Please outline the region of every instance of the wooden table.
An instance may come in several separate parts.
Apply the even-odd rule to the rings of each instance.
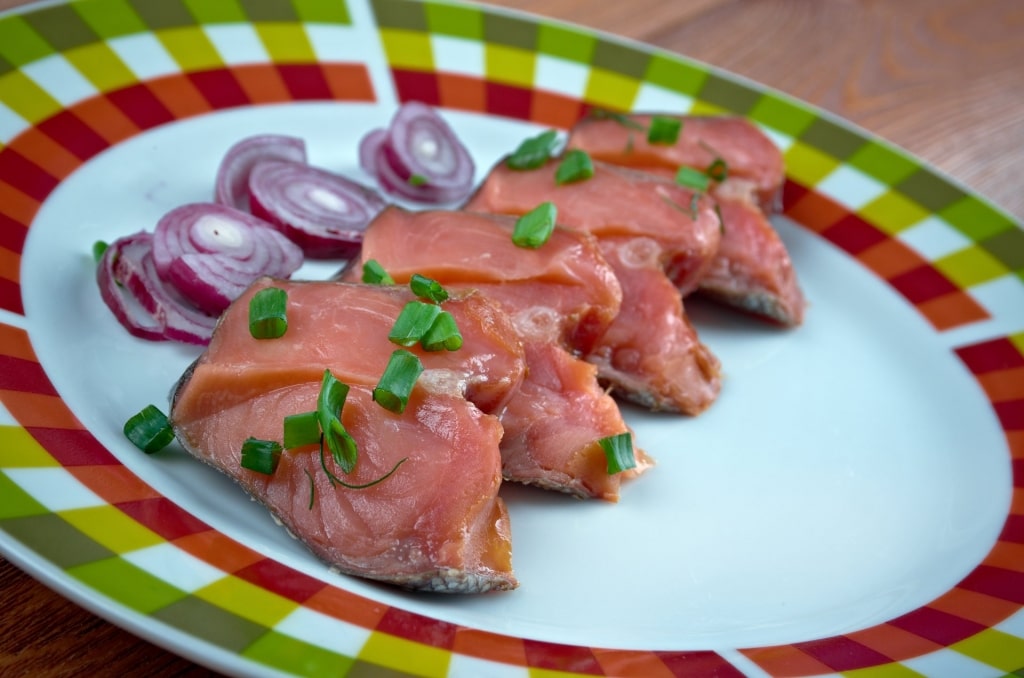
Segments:
[[[735,72],[829,110],[910,151],[1024,221],[1024,23],[1024,11],[1019,0],[835,0],[823,3],[804,0],[632,0],[623,3],[598,0],[492,0],[493,4],[529,11],[657,45]],[[0,558],[0,675],[183,676],[207,675],[207,671],[111,625],[60,597]],[[0,0],[0,10],[23,4],[25,0]]]

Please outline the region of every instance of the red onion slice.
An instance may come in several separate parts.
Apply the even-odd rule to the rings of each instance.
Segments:
[[[299,245],[307,257],[315,258],[347,258],[357,254],[367,225],[388,203],[373,190],[346,178],[309,165],[285,161],[271,160],[258,163],[250,174],[250,198],[254,214],[274,225],[292,241]]]
[[[419,102],[406,102],[395,114],[382,140],[376,130],[365,137],[360,146],[360,158],[362,166],[376,177],[385,191],[411,200],[430,203],[453,202],[467,197],[473,188],[475,165],[469,153],[448,124],[433,108]]]
[[[227,151],[220,164],[216,177],[214,200],[218,203],[243,210],[249,210],[248,178],[252,168],[259,161],[265,159],[282,159],[305,163],[307,159],[305,141],[299,138],[284,135],[264,134],[245,138],[235,144]]]
[[[149,233],[141,232],[117,240],[107,248],[97,267],[97,278],[102,298],[122,325],[134,336],[153,341],[171,340],[200,345],[208,344],[218,318],[203,313],[194,308],[171,286],[163,282],[157,273],[152,254],[153,237]]]
[[[153,235],[153,260],[159,275],[199,308],[209,313],[218,314],[243,290],[261,276],[287,278],[302,265],[302,251],[271,225],[255,216],[230,207],[213,203],[192,203],[173,209],[160,219]]]

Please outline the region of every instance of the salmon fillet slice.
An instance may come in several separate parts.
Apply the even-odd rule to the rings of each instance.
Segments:
[[[574,354],[593,347],[619,312],[622,296],[618,281],[592,236],[566,229],[557,229],[547,244],[535,250],[518,247],[511,241],[513,218],[472,212],[434,211],[410,212],[393,206],[378,215],[365,232],[361,255],[343,274],[346,279],[357,279],[363,263],[374,258],[399,284],[408,281],[415,272],[433,278],[449,289],[473,289],[498,303],[508,314],[526,353],[527,374],[500,418],[506,433],[501,445],[504,476],[509,480],[562,491],[583,498],[594,497],[616,502],[622,480],[636,475],[653,463],[636,447],[637,472],[608,475],[604,452],[597,440],[629,431],[615,400],[599,386],[593,368]],[[557,436],[550,435],[555,425],[562,432]]]
[[[503,312],[476,293],[444,303],[456,317],[465,343],[457,352],[419,353],[424,368],[403,414],[390,413],[372,400],[372,391],[393,347],[386,337],[403,304],[414,297],[407,290],[330,282],[258,281],[224,313],[209,347],[180,380],[173,395],[170,418],[179,442],[193,455],[232,478],[323,561],[342,572],[420,590],[461,593],[511,589],[517,586],[511,559],[511,534],[506,506],[498,495],[501,479],[500,441],[503,433],[498,416],[482,411],[470,398],[495,411],[504,409],[525,374],[524,353]],[[341,413],[342,424],[359,446],[359,459],[351,474],[344,474],[315,444],[284,451],[273,475],[251,471],[240,466],[240,451],[246,438],[282,441],[284,417],[315,410],[325,368],[351,387]],[[248,302],[255,291],[272,284],[288,291],[288,330],[281,339],[257,340],[248,335]],[[349,484],[362,485],[385,475],[401,461],[394,473],[368,488],[351,489],[336,483],[325,468]]]
[[[521,216],[546,200],[556,205],[559,225],[595,235],[605,258],[612,267],[622,289],[623,301],[619,314],[584,356],[598,367],[599,376],[625,398],[655,410],[699,414],[713,403],[721,389],[720,362],[699,339],[696,331],[686,317],[678,288],[695,288],[713,266],[720,243],[720,223],[710,200],[665,179],[596,161],[593,176],[585,180],[559,185],[555,178],[557,158],[534,170],[512,170],[502,161],[495,165],[465,209]]]

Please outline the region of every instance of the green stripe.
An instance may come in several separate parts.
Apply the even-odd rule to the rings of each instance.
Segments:
[[[345,1],[341,0],[291,0],[296,12],[299,18],[306,22],[323,23],[351,24],[352,20]]]
[[[532,51],[536,50],[538,42],[538,28],[536,24],[522,19],[486,13],[483,17],[483,35],[485,40],[491,43],[504,45]]]
[[[384,27],[424,32],[428,30],[428,25],[424,3],[410,3],[405,0],[372,0],[371,4],[378,24]]]
[[[432,33],[476,40],[480,40],[484,37],[483,15],[478,8],[453,6],[428,3],[425,7],[428,30]]]
[[[749,114],[752,119],[764,125],[793,137],[800,136],[815,119],[814,113],[806,107],[770,94],[765,94],[759,98],[756,104],[749,110]]]
[[[188,594],[119,557],[114,557],[85,564],[67,569],[68,574],[90,587],[128,607],[144,614],[149,614],[184,598]]]
[[[917,164],[903,153],[893,149],[883,143],[869,140],[847,159],[847,163],[856,168],[890,186],[895,185],[917,170]]]
[[[933,212],[937,212],[962,199],[966,194],[962,190],[931,172],[923,168],[919,168],[914,172],[893,186],[906,195]]]
[[[812,145],[839,160],[845,160],[865,145],[864,139],[851,130],[825,119],[819,118],[812,122],[800,137],[803,141]]]
[[[190,13],[199,24],[236,23],[246,22],[246,14],[238,0],[222,0],[218,2],[210,2],[210,0],[184,0]]]
[[[550,24],[541,24],[538,33],[538,51],[544,54],[589,65],[592,61],[597,42],[594,36]]]
[[[58,5],[27,14],[26,21],[46,40],[58,51],[63,51],[96,42],[99,38],[97,34],[82,18],[71,5]]]
[[[19,67],[52,54],[53,50],[49,44],[39,35],[25,19],[18,15],[14,15],[0,19],[0,56],[12,65]]]
[[[7,475],[0,471],[0,529],[4,528],[4,520],[8,519],[40,515],[48,513],[47,509],[12,481]]]
[[[652,84],[658,85],[671,91],[690,96],[696,96],[709,76],[706,71],[664,54],[655,54],[651,59],[645,79]]]
[[[243,656],[290,673],[296,673],[313,678],[320,676],[327,678],[339,676],[355,676],[359,674],[349,672],[355,662],[352,658],[335,653],[323,648],[275,631],[270,631],[244,650]]]
[[[150,0],[131,0],[134,9],[150,29],[154,30],[178,28],[188,26],[194,26],[196,22],[187,5],[180,0],[161,0],[157,2]]]
[[[57,515],[52,513],[5,520],[0,525],[9,534],[45,559],[62,569],[73,567],[113,557],[115,553],[93,541]]]
[[[279,0],[238,0],[249,19],[254,22],[291,22],[299,18],[290,3]]]
[[[643,79],[647,72],[651,59],[648,54],[635,48],[622,45],[618,43],[606,40],[599,40],[596,44],[593,55],[593,66],[638,79]]]
[[[267,627],[244,619],[221,608],[193,596],[188,596],[153,612],[152,617],[179,629],[187,634],[204,640],[234,653],[240,653],[268,631]]]
[[[720,76],[714,73],[709,73],[699,93],[699,97],[704,101],[738,114],[745,114],[754,108],[761,98],[760,94],[738,83]]]
[[[1017,228],[1009,228],[994,236],[986,239],[980,243],[990,254],[1001,262],[1010,270],[1018,272],[1024,271],[1024,230]]]
[[[1014,229],[1018,228],[1015,223],[983,201],[973,196],[966,196],[960,200],[941,210],[938,214],[960,232],[975,241],[981,241],[995,236],[1009,229]]]
[[[123,0],[90,0],[76,3],[71,5],[87,25],[100,37],[104,39],[109,39],[146,31],[146,25],[130,3]]]

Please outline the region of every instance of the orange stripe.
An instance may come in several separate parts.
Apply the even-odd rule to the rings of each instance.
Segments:
[[[1020,459],[1024,458],[1024,431],[1008,431],[1006,434],[1007,440],[1010,450],[1010,456],[1014,459]]]
[[[21,425],[25,427],[35,427],[80,430],[84,430],[84,427],[67,408],[61,398],[56,396],[14,391],[3,389],[0,393],[0,401]]]
[[[791,645],[780,646],[740,651],[770,674],[774,676],[787,676],[793,678],[834,673],[833,669]]]
[[[922,257],[900,241],[895,239],[887,239],[861,252],[856,258],[882,278],[888,280],[908,271],[917,268],[926,263]]]
[[[897,661],[926,654],[941,649],[941,645],[928,640],[914,633],[886,624],[880,624],[848,635],[849,638],[885,656]]]
[[[1005,541],[1001,541],[996,543],[984,561],[985,564],[1013,571],[1024,573],[1024,544]]]
[[[582,114],[582,105],[579,100],[550,92],[535,90],[532,95],[530,116],[531,120],[539,124],[558,128],[567,129],[576,123]]]
[[[329,88],[336,99],[352,101],[375,101],[376,97],[368,71],[364,66],[355,64],[323,64],[321,70]]]
[[[81,165],[82,161],[63,146],[48,136],[44,134],[36,127],[30,127],[11,142],[10,146],[58,179],[62,179],[68,176]]]
[[[810,229],[820,233],[850,213],[846,208],[814,191],[810,191],[786,209],[785,214]]]
[[[1010,515],[1020,516],[1024,515],[1024,488],[1014,488],[1011,497]]]
[[[675,674],[671,671],[659,657],[652,652],[605,650],[596,648],[591,651],[607,676],[642,676],[646,678],[675,678]]]
[[[455,633],[452,650],[456,653],[525,667],[527,663],[525,645],[521,639],[468,628],[459,627]]]
[[[21,223],[28,227],[31,223],[40,206],[39,202],[3,181],[0,181],[0,211],[12,219]]]
[[[181,119],[206,113],[212,110],[210,105],[200,92],[184,74],[176,74],[157,79],[146,83],[148,88],[161,103],[173,114],[176,119]]]
[[[207,530],[175,539],[171,543],[201,560],[228,573],[233,573],[265,558],[266,557],[214,530]]]
[[[440,105],[443,107],[478,112],[484,111],[486,106],[486,91],[484,82],[478,78],[455,74],[445,73],[438,73],[437,77]]]
[[[291,95],[277,69],[268,65],[246,65],[233,67],[231,71],[242,89],[253,104],[277,103],[291,100]]]
[[[991,401],[997,402],[1024,398],[1024,366],[1016,368],[1006,369],[982,374],[977,377],[979,382]]]
[[[326,586],[303,602],[303,605],[308,608],[367,629],[373,629],[377,627],[380,621],[389,608],[387,605],[375,602],[332,586]]]
[[[0,354],[33,362],[39,362],[30,343],[27,332],[21,329],[12,326],[0,324]]]
[[[941,331],[976,321],[988,319],[990,316],[987,311],[965,292],[956,291],[917,305],[918,310],[930,321],[935,328]]]
[[[100,136],[112,145],[117,143],[137,134],[140,130],[123,112],[106,98],[102,96],[98,96],[75,105],[71,109],[81,120],[87,124]]]
[[[152,488],[136,476],[126,467],[115,464],[92,466],[75,466],[67,467],[68,471],[85,485],[111,504],[149,499],[160,497],[160,493]]]
[[[930,603],[928,607],[990,627],[1003,621],[1016,612],[1020,608],[1019,604],[980,593],[954,588],[936,600]]]
[[[4,278],[16,283],[20,283],[20,270],[21,256],[18,254],[8,249],[0,247],[0,278]]]

